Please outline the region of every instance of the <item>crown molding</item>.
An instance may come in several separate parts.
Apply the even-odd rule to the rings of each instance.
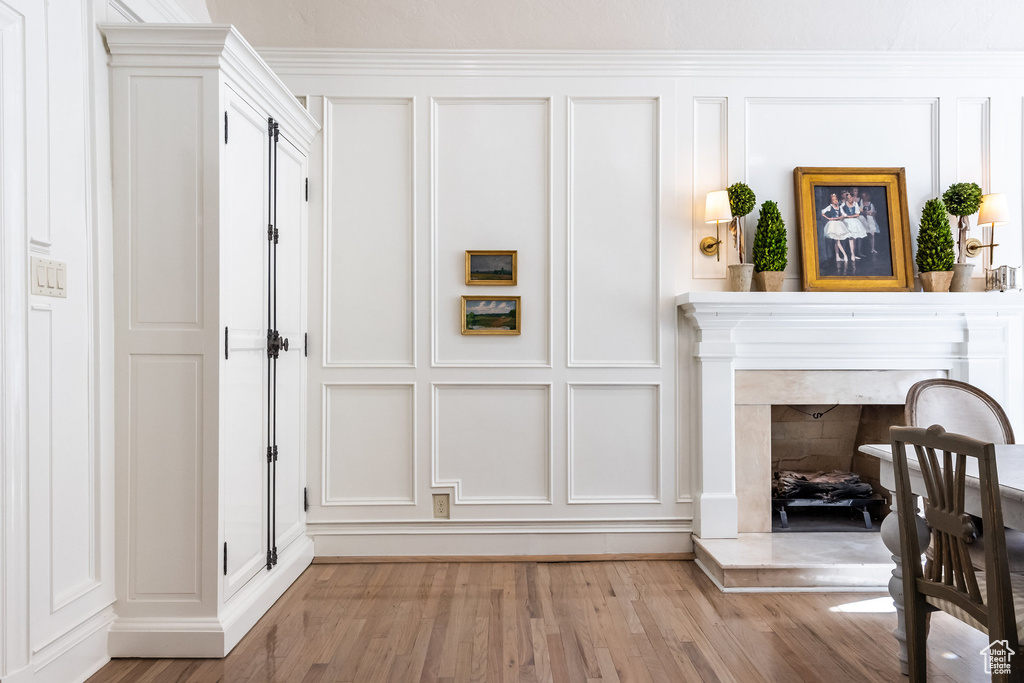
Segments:
[[[104,34],[112,68],[150,69],[181,68],[221,69],[235,79],[246,84],[261,106],[274,113],[286,126],[287,133],[296,135],[306,144],[310,144],[320,127],[273,71],[233,26],[208,24],[104,24],[99,27]]]
[[[837,74],[896,78],[900,77],[1021,78],[1024,73],[1024,52],[845,52],[805,51],[701,51],[601,50],[574,51],[496,50],[430,50],[305,48],[259,48],[259,53],[275,72],[282,76],[406,76],[411,75],[453,77],[507,76],[632,77],[727,77],[774,76],[833,76]]]

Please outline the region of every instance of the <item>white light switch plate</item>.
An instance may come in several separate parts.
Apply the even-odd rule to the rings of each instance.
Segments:
[[[51,260],[34,257],[31,260],[30,277],[32,294],[52,297],[67,298],[67,267],[65,262]]]

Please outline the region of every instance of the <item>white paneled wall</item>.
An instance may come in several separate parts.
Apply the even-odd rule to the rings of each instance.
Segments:
[[[696,245],[715,228],[703,223],[705,193],[743,180],[759,198],[778,201],[790,234],[786,289],[799,288],[800,246],[794,208],[794,166],[905,166],[913,233],[924,202],[959,180],[1011,194],[1015,225],[1021,225],[1021,57],[956,56],[697,53],[430,53],[267,50],[264,57],[324,123],[323,178],[314,180],[311,215],[312,286],[310,334],[325,361],[310,368],[311,425],[311,492],[310,528],[320,555],[577,552],[689,550],[695,472],[691,373],[689,332],[678,332],[673,296],[689,290],[722,290],[735,250],[726,248],[720,261],[700,254]],[[516,337],[469,337],[459,334],[459,299],[464,294],[522,295],[523,333]],[[467,249],[517,249],[520,281],[517,287],[466,287],[462,256]],[[1000,231],[996,262],[1021,264],[1020,229]],[[432,519],[430,493],[452,494],[452,520]],[[703,416],[726,429],[729,416]],[[757,213],[745,220],[750,245]]]

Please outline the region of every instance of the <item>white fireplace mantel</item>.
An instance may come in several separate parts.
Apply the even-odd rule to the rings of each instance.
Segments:
[[[967,381],[982,388],[1003,405],[1017,430],[1022,430],[1024,403],[1024,297],[1020,292],[950,293],[690,292],[676,298],[677,307],[693,329],[691,345],[680,340],[681,372],[690,371],[697,387],[692,426],[696,430],[694,531],[700,538],[733,538],[738,532],[736,479],[735,416],[737,370],[799,370],[832,371],[865,370],[919,371]],[[838,383],[851,376],[864,377],[863,373],[835,376]]]

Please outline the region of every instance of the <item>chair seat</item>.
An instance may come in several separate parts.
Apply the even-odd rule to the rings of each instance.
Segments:
[[[1024,573],[1024,531],[1006,528],[1005,532],[1006,544],[1006,554],[1008,561],[1010,574]],[[984,555],[986,534],[982,533],[976,540],[967,547],[973,566],[980,570],[984,570],[985,560]]]
[[[1024,642],[1024,574],[1011,574],[1010,579],[1012,598],[1017,627],[1018,639]],[[930,596],[925,596],[925,600],[928,604],[949,614],[980,631],[987,633],[987,628],[959,607],[951,602]],[[984,572],[978,572],[976,575],[980,591],[983,597],[986,593],[985,578]]]

